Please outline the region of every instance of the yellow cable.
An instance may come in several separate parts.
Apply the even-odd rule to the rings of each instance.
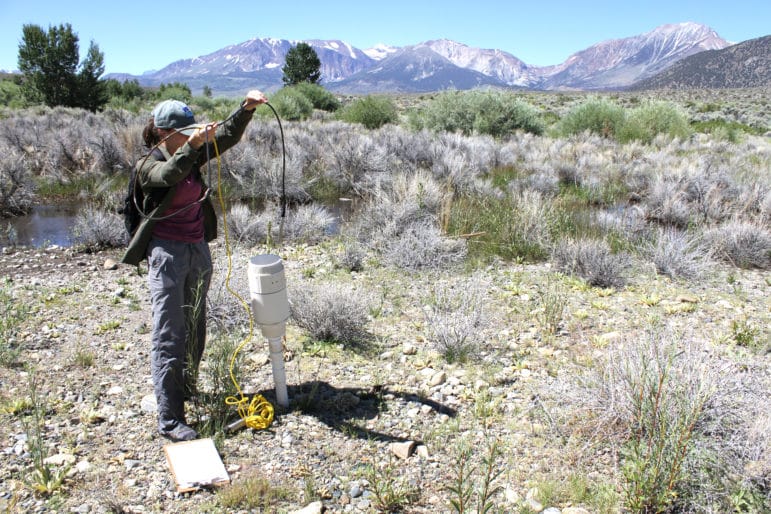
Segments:
[[[253,335],[253,324],[252,315],[249,304],[235,291],[230,286],[230,280],[232,269],[232,255],[228,233],[226,213],[226,208],[222,192],[221,168],[220,157],[216,139],[212,139],[213,143],[217,166],[217,185],[219,201],[223,218],[223,227],[225,242],[225,246],[228,264],[225,284],[228,291],[239,301],[246,311],[249,322],[249,329],[247,337],[238,345],[231,358],[229,369],[230,377],[240,397],[230,396],[225,399],[226,405],[235,405],[239,415],[247,427],[257,430],[267,428],[272,422],[274,418],[274,406],[260,394],[254,395],[251,400],[244,395],[234,375],[235,362],[239,353],[251,339]]]

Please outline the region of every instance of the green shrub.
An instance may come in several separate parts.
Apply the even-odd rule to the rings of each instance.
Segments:
[[[706,121],[696,121],[691,124],[694,131],[711,134],[717,138],[733,143],[739,142],[741,135],[745,134],[762,135],[765,131],[761,128],[751,126],[743,123],[721,119],[714,119]]]
[[[192,93],[190,89],[186,84],[174,82],[176,83],[161,84],[157,92],[155,101],[158,102],[169,99],[173,99],[188,103],[192,100]]]
[[[542,134],[544,130],[544,125],[537,112],[532,106],[507,93],[497,92],[479,93],[477,97],[473,98],[476,115],[473,124],[473,131],[478,134],[486,134],[495,137],[502,137],[520,130],[535,134]]]
[[[368,96],[356,100],[344,108],[340,113],[340,119],[350,123],[359,123],[370,129],[376,129],[388,123],[395,123],[398,119],[396,107],[392,99],[384,96]]]
[[[673,138],[684,138],[689,136],[692,131],[686,115],[680,108],[668,102],[653,101],[634,109],[628,114],[625,122],[618,132],[618,140],[623,143],[635,140],[650,144],[658,134],[666,134]]]
[[[0,80],[0,106],[4,106],[12,108],[21,108],[25,106],[26,102],[22,93],[21,86],[12,80]]]
[[[333,94],[320,85],[306,82],[301,82],[291,87],[307,97],[312,103],[314,108],[330,112],[337,111],[340,107],[340,102]]]
[[[619,127],[623,125],[625,118],[625,112],[623,108],[612,101],[605,98],[592,98],[572,109],[558,124],[557,130],[560,135],[567,136],[589,131],[607,138],[615,137]]]
[[[460,132],[466,135],[477,134],[484,134],[501,137],[520,130],[535,134],[541,134],[544,130],[544,123],[535,109],[509,93],[493,91],[452,91],[439,94],[422,108],[410,114],[410,125],[416,129],[426,129],[438,132]]]
[[[309,98],[298,89],[291,87],[285,87],[274,94],[270,99],[270,103],[276,110],[282,119],[292,121],[299,121],[308,118],[313,112],[313,104]],[[272,111],[266,106],[261,106],[257,108],[258,114],[264,117],[273,117]]]
[[[703,372],[699,373],[699,355],[690,355],[691,359],[681,358],[692,349],[653,331],[648,334],[648,341],[632,342],[627,349],[620,351],[618,378],[624,382],[624,396],[628,402],[628,417],[623,420],[629,423],[630,437],[622,451],[623,460],[622,471],[625,478],[626,505],[634,512],[665,512],[676,501],[683,476],[683,465],[687,456],[694,448],[695,427],[705,412],[705,406],[713,393],[713,385]]]

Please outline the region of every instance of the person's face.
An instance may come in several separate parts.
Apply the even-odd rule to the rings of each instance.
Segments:
[[[174,130],[160,129],[159,131],[162,138],[166,138],[164,143],[168,152],[171,154],[175,153],[187,140],[189,137]]]

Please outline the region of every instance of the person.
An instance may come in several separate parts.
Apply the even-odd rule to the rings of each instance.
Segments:
[[[152,312],[151,350],[151,370],[157,407],[158,432],[173,441],[195,440],[199,435],[185,420],[184,401],[195,393],[195,380],[205,347],[206,319],[206,300],[212,272],[212,262],[208,242],[217,237],[217,217],[201,169],[208,160],[239,142],[257,106],[268,101],[263,93],[254,89],[248,93],[236,111],[225,122],[197,125],[191,108],[179,100],[165,100],[155,107],[142,135],[148,151],[135,165],[137,186],[141,186],[144,198],[141,208],[143,218],[129,243],[121,262],[137,265],[147,258]]]

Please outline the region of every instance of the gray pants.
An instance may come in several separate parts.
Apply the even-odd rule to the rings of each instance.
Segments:
[[[186,394],[195,390],[195,381],[205,346],[206,324],[206,297],[209,287],[212,270],[211,254],[207,242],[191,243],[154,239],[148,245],[148,283],[151,296],[153,324],[152,329],[151,369],[158,410],[158,427],[161,432],[171,431],[179,422],[185,423],[184,402]]]

